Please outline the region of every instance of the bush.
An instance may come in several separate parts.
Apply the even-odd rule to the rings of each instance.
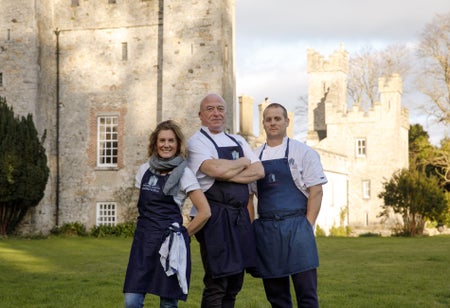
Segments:
[[[56,227],[51,230],[51,235],[62,236],[80,236],[105,237],[133,237],[135,228],[136,226],[135,222],[120,223],[115,226],[106,225],[94,226],[88,233],[85,226],[85,225],[80,222],[72,222],[70,223],[66,223],[59,227]]]
[[[13,234],[16,228],[25,216],[29,209],[36,206],[42,199],[49,175],[49,169],[47,165],[47,157],[43,146],[45,139],[45,133],[39,138],[31,113],[24,117],[15,117],[13,108],[8,106],[4,97],[0,97],[0,214],[0,234],[4,236]]]
[[[381,234],[377,233],[367,232],[368,233],[363,233],[358,236],[360,237],[381,237]]]
[[[330,236],[333,237],[345,237],[350,235],[351,234],[351,230],[350,227],[346,226],[347,227],[343,226],[337,227],[333,226],[330,230]]]
[[[106,237],[110,236],[123,237],[132,237],[134,234],[134,232],[136,225],[134,222],[128,222],[124,223],[120,223],[115,226],[102,225],[93,227],[90,232],[90,235],[94,237]]]
[[[316,238],[317,237],[324,237],[326,236],[326,232],[318,225],[317,224],[315,231]]]
[[[51,230],[51,234],[55,235],[66,236],[87,236],[88,234],[86,230],[86,227],[80,222],[73,222],[71,223],[66,223],[59,227],[56,227]]]

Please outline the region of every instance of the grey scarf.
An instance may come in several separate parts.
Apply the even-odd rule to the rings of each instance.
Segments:
[[[163,189],[164,194],[174,196],[178,193],[179,189],[179,181],[184,172],[185,167],[186,168],[187,164],[186,160],[182,156],[177,156],[170,159],[162,159],[156,155],[152,155],[149,160],[150,170],[152,173],[159,174],[162,172],[171,172],[169,176]]]

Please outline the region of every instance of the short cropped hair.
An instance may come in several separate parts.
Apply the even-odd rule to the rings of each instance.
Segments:
[[[287,119],[288,119],[288,115],[287,110],[284,106],[278,103],[270,103],[264,110],[263,114],[263,118],[264,118],[265,112],[267,109],[272,108],[282,108],[283,112],[283,116]]]

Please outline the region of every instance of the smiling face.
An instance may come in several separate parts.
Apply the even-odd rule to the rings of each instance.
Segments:
[[[218,95],[210,94],[203,99],[200,106],[199,117],[203,126],[206,126],[212,133],[216,134],[222,132],[224,129],[225,124],[226,108],[224,100]]]
[[[159,157],[167,159],[173,157],[177,154],[178,148],[178,144],[177,139],[175,133],[171,130],[161,130],[158,134],[156,142],[156,145],[157,153]]]
[[[272,106],[265,109],[263,115],[263,126],[266,133],[267,139],[267,143],[271,146],[275,146],[281,144],[282,140],[286,135],[287,128],[289,125],[289,119],[287,118],[285,110],[282,107]]]

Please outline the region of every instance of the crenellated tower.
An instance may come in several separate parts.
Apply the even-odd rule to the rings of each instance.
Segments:
[[[308,95],[308,128],[307,139],[309,144],[315,144],[327,136],[326,121],[326,115],[325,106],[329,103],[336,112],[344,114],[347,112],[347,84],[348,62],[348,53],[342,44],[339,49],[334,51],[327,59],[315,50],[311,49],[307,50]]]
[[[327,171],[330,179],[328,184],[332,191],[332,195],[346,194],[340,200],[347,199],[347,205],[340,204],[346,213],[347,224],[356,229],[381,230],[385,228],[389,222],[382,222],[379,217],[381,210],[382,200],[377,197],[382,188],[382,183],[399,169],[408,167],[408,134],[409,128],[408,111],[402,105],[402,80],[398,74],[380,78],[378,83],[379,99],[369,109],[361,108],[364,104],[350,106],[347,101],[347,78],[349,57],[347,51],[342,46],[326,59],[315,50],[308,50],[308,91],[309,95],[308,126],[307,143],[323,153],[324,161],[324,167]],[[333,211],[335,204],[324,202],[324,210],[322,215]],[[336,188],[338,183],[343,181],[348,182],[348,190],[343,192]],[[340,170],[343,161],[345,161],[345,170]],[[346,179],[341,178],[345,174]]]

